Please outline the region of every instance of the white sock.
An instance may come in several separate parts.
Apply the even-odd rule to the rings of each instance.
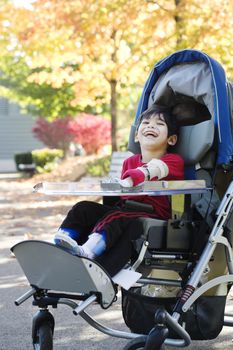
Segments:
[[[88,257],[93,258],[100,255],[105,251],[106,247],[106,243],[104,238],[103,235],[95,232],[90,235],[89,236],[88,240],[82,246],[82,247],[84,251],[87,255]]]

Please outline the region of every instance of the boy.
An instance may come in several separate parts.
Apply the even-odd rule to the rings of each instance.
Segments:
[[[55,237],[55,244],[71,249],[75,254],[98,260],[103,263],[105,257],[105,265],[112,275],[119,271],[127,262],[131,255],[131,241],[137,239],[143,232],[143,226],[140,218],[158,218],[166,220],[170,217],[170,203],[167,196],[134,196],[133,200],[140,203],[149,205],[151,209],[150,213],[144,209],[137,211],[133,211],[127,208],[126,201],[130,196],[123,196],[116,206],[112,207],[93,202],[85,201],[79,202],[70,210]],[[168,153],[168,148],[174,146],[177,141],[178,130],[175,118],[168,108],[156,105],[153,105],[141,115],[137,128],[136,137],[140,144],[141,150],[141,154],[137,154],[130,157],[124,161],[120,183],[123,187],[133,187],[145,181],[156,181],[161,179],[170,180],[182,180],[184,177],[184,163],[181,157],[176,154]]]

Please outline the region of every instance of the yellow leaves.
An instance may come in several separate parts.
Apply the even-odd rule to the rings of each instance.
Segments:
[[[50,85],[54,88],[61,88],[65,83],[72,84],[73,84],[81,79],[82,79],[82,75],[78,72],[74,72],[72,68],[68,67],[64,68],[58,67],[59,68],[55,68],[52,72],[43,71],[39,72],[36,72],[32,74],[28,77],[27,81],[31,83],[36,83],[40,85],[45,84],[45,83]]]
[[[132,84],[143,84],[153,63],[178,48],[191,47],[203,50],[220,60],[224,61],[229,72],[232,58],[233,38],[231,31],[233,24],[233,9],[232,0],[207,0],[203,2],[196,0],[183,0],[175,8],[175,0],[148,1],[142,0],[37,0],[33,4],[33,11],[26,9],[16,9],[7,5],[0,14],[1,32],[8,44],[1,42],[1,55],[16,51],[24,58],[28,66],[36,71],[28,77],[28,82],[33,82],[41,85],[45,83],[57,88],[67,83],[73,85],[76,95],[72,105],[96,105],[109,101],[109,81],[117,80],[118,88]]]
[[[121,65],[125,63],[130,57],[131,55],[131,51],[128,44],[127,44],[125,40],[121,40],[118,48],[117,57],[118,63]]]
[[[100,106],[105,103],[109,103],[110,100],[109,87],[106,82],[106,81],[102,75],[97,73],[96,76],[92,77],[90,76],[82,80],[77,81],[74,87],[76,98],[72,101],[72,105],[74,106],[78,105],[83,107],[83,108],[88,105],[93,107],[96,106],[100,105]],[[96,88],[98,85],[98,89]]]

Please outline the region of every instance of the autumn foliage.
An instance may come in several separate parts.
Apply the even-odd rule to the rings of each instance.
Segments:
[[[74,134],[70,133],[69,128],[70,118],[69,117],[65,118],[58,118],[51,122],[48,121],[43,118],[39,118],[36,122],[35,126],[32,130],[36,138],[43,142],[47,146],[50,148],[62,149],[66,153],[69,148],[70,143],[74,140]]]
[[[85,150],[87,154],[97,153],[104,146],[111,143],[111,123],[102,117],[83,113],[74,118],[69,117],[63,118],[58,118],[54,121],[50,122],[42,118],[38,119],[33,129],[34,136],[50,148],[62,149],[66,154],[69,149],[70,144],[73,142],[81,144]]]
[[[87,154],[97,153],[104,146],[111,143],[111,122],[99,116],[95,116],[88,114],[82,114],[77,119],[69,121],[69,132],[74,135],[74,141],[81,144],[85,150]]]
[[[128,112],[126,122],[137,105],[139,93],[154,63],[175,51],[190,48],[203,51],[223,64],[229,78],[233,78],[233,37],[232,33],[233,21],[233,0],[204,0],[123,0],[44,0],[20,1],[23,6],[16,6],[16,1],[8,0],[0,0],[0,27],[1,31],[0,48],[0,88],[5,96],[20,103],[27,111],[50,120],[88,110],[94,113],[108,113],[112,123],[112,151],[117,149],[117,129],[129,127],[123,118]],[[22,4],[31,3],[27,7]]]

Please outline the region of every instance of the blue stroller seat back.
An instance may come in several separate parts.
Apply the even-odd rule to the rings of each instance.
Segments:
[[[150,94],[148,102],[148,108],[154,103],[171,106],[180,126],[179,138],[177,144],[172,151],[179,154],[183,157],[186,166],[191,166],[195,165],[201,161],[213,145],[215,133],[214,120],[209,111],[205,106],[203,101],[200,102],[202,95],[206,96],[208,92],[203,92],[203,86],[197,86],[198,84],[193,88],[192,82],[196,67],[200,73],[201,69],[206,70],[206,63],[193,63],[194,69],[192,69],[192,64],[183,64],[172,67],[169,71],[162,74],[156,83]],[[135,136],[138,119],[137,119],[131,129],[129,141],[129,150],[134,153],[140,153],[140,147],[138,142],[135,142]],[[186,85],[188,79],[190,90],[189,92],[186,86],[180,86],[180,79],[179,77],[184,75],[184,68],[190,69],[192,74],[189,74],[189,79],[187,78],[188,74],[186,74]],[[211,97],[213,93],[208,91],[209,99],[206,98],[211,107],[212,105]],[[205,84],[205,88],[209,90],[211,87],[210,81]],[[192,88],[196,90],[196,97],[189,96],[193,93]],[[207,76],[207,82],[211,77]],[[188,92],[189,95],[184,94]]]
[[[184,159],[187,166],[194,165],[202,161],[209,150],[213,145],[216,151],[216,164],[225,167],[232,166],[233,145],[232,118],[230,114],[232,109],[232,104],[229,100],[232,90],[232,86],[227,82],[223,68],[214,60],[203,53],[195,50],[183,50],[175,53],[158,62],[152,70],[145,84],[141,98],[138,107],[134,123],[129,138],[129,150],[135,153],[140,153],[139,143],[134,142],[136,127],[142,112],[155,103],[171,107],[181,127],[179,141],[173,151],[180,154]],[[213,161],[211,167],[215,167]]]

